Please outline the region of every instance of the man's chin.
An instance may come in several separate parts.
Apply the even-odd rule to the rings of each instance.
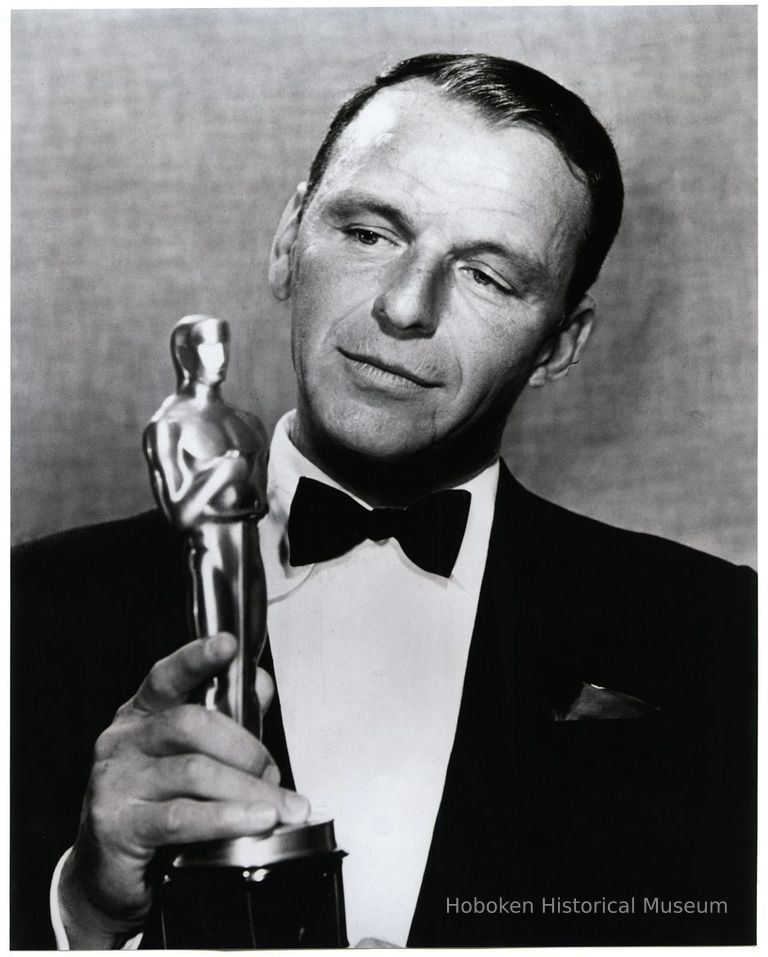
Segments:
[[[373,505],[397,506],[409,503],[439,488],[448,488],[462,483],[497,458],[501,429],[468,431],[441,436],[434,427],[433,417],[425,414],[419,421],[401,416],[394,418],[382,411],[378,416],[340,415],[337,407],[334,415],[322,420],[297,417],[291,437],[301,452],[329,475]],[[301,422],[304,428],[295,428]]]
[[[346,427],[337,428],[327,433],[327,444],[341,454],[351,455],[370,460],[372,465],[395,464],[405,463],[428,454],[432,443],[425,443],[417,430],[403,432],[402,429],[377,432],[364,431]]]
[[[370,460],[371,464],[399,463],[424,456],[434,443],[435,437],[424,425],[432,420],[427,414],[407,415],[402,408],[390,409],[350,403],[330,410],[328,414],[314,414],[300,407],[296,422],[294,439],[299,447],[303,444],[321,456],[352,457]]]

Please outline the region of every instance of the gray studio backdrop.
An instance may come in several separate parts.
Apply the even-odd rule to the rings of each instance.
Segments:
[[[130,514],[152,505],[139,439],[143,426],[174,384],[166,341],[172,323],[187,312],[205,312],[232,320],[236,341],[228,394],[237,404],[259,410],[269,428],[294,403],[287,308],[272,300],[265,277],[272,230],[287,196],[305,173],[329,119],[342,98],[388,63],[419,52],[480,50],[515,58],[542,69],[581,94],[613,133],[626,178],[627,200],[623,230],[595,291],[603,320],[581,362],[566,380],[524,395],[507,433],[504,455],[523,482],[546,497],[611,523],[668,536],[738,561],[755,561],[756,276],[755,7],[482,8],[118,11],[26,11],[13,14],[13,537],[16,542],[70,526]]]

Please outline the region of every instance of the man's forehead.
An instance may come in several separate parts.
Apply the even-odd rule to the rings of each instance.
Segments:
[[[379,91],[367,102],[343,131],[331,157],[331,164],[338,163],[344,165],[347,158],[359,152],[378,148],[385,149],[397,134],[407,132],[412,136],[421,129],[424,133],[434,132],[439,114],[447,110],[452,114],[463,115],[468,127],[482,125],[480,114],[473,107],[450,98],[426,80],[414,79]],[[433,119],[428,125],[423,122],[426,115]]]
[[[415,79],[381,90],[371,98],[343,131],[333,150],[323,179],[339,184],[352,175],[365,175],[366,169],[388,167],[395,173],[417,170],[422,182],[439,181],[442,172],[450,163],[456,171],[463,158],[468,186],[505,189],[509,181],[524,171],[539,179],[542,187],[560,199],[580,197],[585,210],[588,205],[588,191],[584,181],[567,161],[559,148],[546,133],[521,120],[502,124],[492,124],[475,105],[451,96],[424,79]],[[440,161],[423,166],[422,161]]]
[[[410,103],[419,105],[423,101],[435,98],[437,92],[430,84],[409,82],[378,92],[367,102],[343,132],[342,139],[347,149],[359,148],[391,136],[402,122],[403,108]]]
[[[426,80],[413,80],[378,92],[343,131],[318,189],[328,197],[368,189],[380,195],[397,197],[408,207],[420,207],[464,226],[469,221],[477,232],[487,229],[500,239],[510,230],[523,244],[535,234],[557,258],[562,244],[582,237],[588,216],[589,196],[585,183],[577,177],[550,136],[522,122],[493,126],[474,105],[451,98]]]

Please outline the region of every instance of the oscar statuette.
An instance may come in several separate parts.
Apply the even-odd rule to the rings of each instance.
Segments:
[[[185,535],[191,636],[201,638],[227,631],[238,639],[238,653],[226,672],[209,681],[200,691],[199,704],[227,715],[261,738],[262,718],[256,692],[256,670],[267,639],[267,594],[259,542],[258,522],[266,512],[268,438],[262,423],[255,416],[227,405],[221,394],[229,357],[229,325],[222,320],[200,315],[181,318],[172,331],[171,346],[178,387],[163,403],[144,431],[144,448],[155,498],[167,519]],[[166,948],[286,948],[347,946],[341,873],[342,851],[336,847],[332,821],[311,822],[301,825],[279,825],[266,834],[172,848],[159,876],[158,936]]]

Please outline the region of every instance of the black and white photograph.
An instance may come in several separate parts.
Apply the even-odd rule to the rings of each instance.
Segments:
[[[756,943],[757,705],[757,6],[536,6],[21,9],[11,12],[11,560],[10,947],[15,950],[204,950],[747,945]]]

